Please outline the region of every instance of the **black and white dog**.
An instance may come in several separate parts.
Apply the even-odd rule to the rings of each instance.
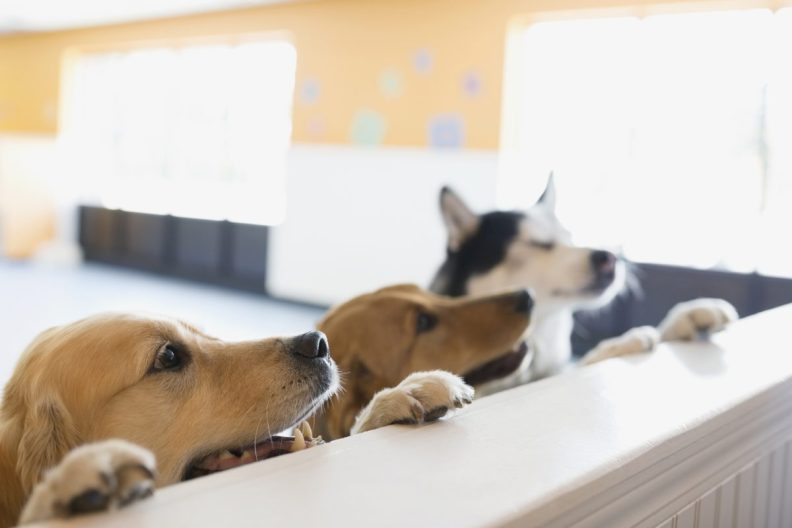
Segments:
[[[573,245],[570,234],[555,216],[555,186],[551,175],[546,188],[536,204],[524,212],[497,211],[479,215],[473,212],[456,193],[446,187],[441,190],[440,201],[442,216],[448,232],[447,256],[429,288],[436,293],[452,296],[483,295],[518,287],[532,289],[536,301],[530,335],[531,352],[512,375],[477,390],[480,395],[555,374],[572,364],[570,337],[573,326],[573,314],[576,310],[599,307],[608,303],[625,287],[625,264],[611,252]],[[630,330],[621,336],[603,341],[583,358],[582,363],[650,350],[661,340],[691,340],[701,335],[719,331],[737,318],[737,312],[728,302],[717,299],[698,299],[675,306],[658,327],[640,327]]]

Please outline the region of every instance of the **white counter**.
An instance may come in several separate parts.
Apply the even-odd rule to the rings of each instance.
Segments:
[[[714,526],[737,520],[735,526],[792,525],[792,448],[786,444],[792,439],[792,350],[787,332],[792,326],[792,305],[745,319],[709,343],[663,345],[653,354],[627,360],[613,360],[476,401],[451,419],[423,427],[395,426],[160,490],[154,498],[122,512],[83,519],[57,526],[247,526],[366,527],[569,526],[592,527],[643,526]]]

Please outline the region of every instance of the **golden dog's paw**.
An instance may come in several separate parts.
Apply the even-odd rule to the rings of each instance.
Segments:
[[[588,365],[612,358],[642,353],[651,351],[657,344],[660,339],[659,333],[655,328],[648,326],[634,328],[619,336],[602,341],[593,349],[584,356],[580,361],[580,365]]]
[[[434,371],[413,373],[402,381],[397,387],[384,389],[377,393],[368,405],[359,414],[350,433],[355,434],[393,424],[417,424],[435,421],[446,415],[450,410],[462,407],[472,402],[474,395],[474,389],[457,376],[445,371]]]
[[[149,496],[154,492],[155,459],[151,451],[122,440],[109,440],[79,447],[68,453],[59,464],[47,472],[43,479],[34,488],[20,518],[20,524],[42,521],[55,518],[66,518],[86,513],[118,509]]]
[[[662,341],[690,341],[707,338],[712,334],[722,330],[727,326],[738,319],[738,314],[735,308],[725,300],[708,298],[702,298],[677,304],[669,312],[658,327]]]

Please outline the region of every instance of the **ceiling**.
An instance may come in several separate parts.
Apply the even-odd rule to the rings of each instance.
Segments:
[[[0,0],[0,34],[57,30],[134,21],[139,20],[166,17],[267,4],[284,3],[296,0]]]

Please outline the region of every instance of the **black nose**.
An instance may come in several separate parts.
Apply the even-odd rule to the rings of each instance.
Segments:
[[[611,252],[600,250],[591,251],[590,259],[592,267],[596,272],[603,273],[610,273],[614,271],[616,263],[616,256]]]
[[[326,336],[322,332],[312,331],[301,335],[294,338],[290,349],[293,354],[310,359],[326,358],[329,354],[329,346]]]
[[[527,290],[521,290],[517,295],[517,301],[515,306],[515,310],[519,313],[530,314],[534,305],[534,301],[530,294]]]

